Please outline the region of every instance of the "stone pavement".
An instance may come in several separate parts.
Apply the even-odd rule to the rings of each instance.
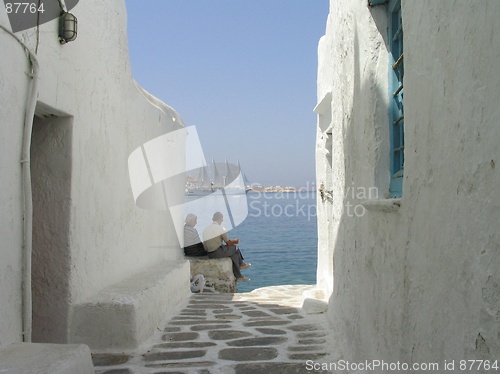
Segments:
[[[304,373],[319,372],[307,370],[306,361],[323,362],[330,362],[328,357],[333,354],[333,347],[325,314],[308,314],[301,308],[303,301],[302,292],[314,289],[313,286],[276,286],[263,288],[247,293],[237,293],[233,294],[210,292],[192,295],[178,315],[165,322],[164,326],[158,326],[158,332],[135,353],[109,354],[93,354],[95,374],[195,373],[204,374],[226,373],[247,374]]]

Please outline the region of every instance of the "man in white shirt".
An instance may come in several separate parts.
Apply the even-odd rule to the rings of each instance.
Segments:
[[[246,282],[251,279],[245,277],[241,274],[240,270],[248,268],[252,265],[243,262],[243,257],[239,249],[236,245],[239,241],[238,239],[230,240],[227,235],[226,229],[221,224],[223,220],[223,215],[219,212],[215,212],[212,219],[213,223],[203,230],[203,242],[205,249],[208,253],[208,258],[223,258],[228,257],[232,259],[233,263],[233,272],[237,281],[242,281]],[[224,246],[223,242],[227,243]]]

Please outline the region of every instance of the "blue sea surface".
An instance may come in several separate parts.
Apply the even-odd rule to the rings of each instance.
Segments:
[[[251,279],[250,283],[238,282],[238,292],[248,292],[261,287],[280,285],[316,284],[317,249],[316,196],[314,192],[305,192],[294,192],[257,193],[251,192],[247,194],[248,206],[248,216],[241,224],[228,232],[229,238],[240,238],[239,246],[246,262],[250,262],[252,267],[241,272]]]

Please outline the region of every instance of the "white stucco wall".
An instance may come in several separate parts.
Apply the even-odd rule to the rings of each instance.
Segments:
[[[500,206],[498,162],[500,158],[500,137],[498,97],[500,88],[500,2],[493,0],[472,3],[468,1],[402,1],[403,12],[405,67],[405,176],[400,209],[383,200],[389,185],[389,147],[387,69],[387,22],[385,5],[369,8],[365,0],[336,0],[330,2],[330,12],[325,35],[319,43],[318,102],[331,92],[332,167],[330,171],[325,153],[326,125],[321,123],[321,116],[328,111],[323,103],[319,106],[317,163],[318,185],[331,186],[332,199],[318,199],[319,247],[318,279],[319,286],[331,291],[328,314],[341,349],[340,356],[355,361],[377,359],[389,362],[440,362],[463,359],[498,359],[500,351],[499,335],[500,331],[500,235],[498,229]],[[369,187],[376,187],[379,194],[364,202]]]
[[[22,223],[21,177],[20,156],[20,146],[22,138],[22,127],[28,87],[25,73],[30,68],[23,50],[16,43],[12,43],[7,35],[0,29],[0,40],[2,58],[0,58],[0,140],[2,156],[0,160],[0,251],[0,316],[0,346],[19,340],[21,329],[21,270]],[[0,21],[5,25],[6,14],[0,9]]]
[[[179,260],[182,255],[172,221],[184,217],[171,217],[168,211],[153,212],[139,209],[135,205],[129,181],[128,156],[145,142],[184,126],[181,119],[175,111],[164,105],[153,106],[133,80],[129,63],[126,32],[126,10],[124,1],[103,2],[95,0],[89,0],[79,3],[71,12],[78,17],[78,39],[62,46],[57,39],[57,20],[40,26],[38,56],[41,65],[39,102],[58,116],[54,119],[36,120],[37,131],[44,123],[48,131],[38,131],[41,136],[33,139],[34,168],[35,210],[34,257],[39,255],[34,262],[34,318],[41,323],[38,333],[50,340],[61,342],[67,337],[66,324],[68,310],[50,302],[55,296],[61,305],[70,305],[89,297],[102,289],[163,260]],[[0,121],[1,168],[0,191],[2,249],[0,253],[0,345],[19,341],[21,334],[21,274],[22,212],[20,154],[23,118],[27,92],[29,65],[23,49],[9,36],[0,29],[0,43],[3,56],[0,60],[0,97],[2,101]],[[165,149],[166,164],[173,165],[185,163],[183,142]],[[32,49],[36,48],[36,28],[18,33]],[[184,187],[182,183],[167,184],[167,196],[183,195]],[[9,26],[4,8],[0,7],[0,23]]]

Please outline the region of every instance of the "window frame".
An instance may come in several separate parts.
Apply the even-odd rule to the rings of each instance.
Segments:
[[[388,18],[389,72],[389,108],[390,142],[390,173],[391,177],[389,191],[390,197],[398,197],[402,196],[404,169],[404,101],[403,97],[404,93],[404,59],[403,36],[403,25],[401,11],[401,0],[390,0],[387,5]]]

